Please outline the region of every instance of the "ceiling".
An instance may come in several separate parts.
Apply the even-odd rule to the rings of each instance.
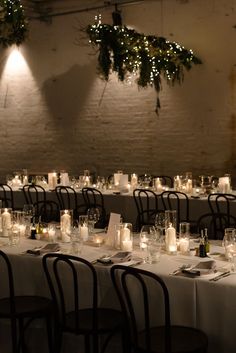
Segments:
[[[24,7],[26,16],[31,19],[48,20],[55,16],[60,16],[68,14],[91,11],[92,10],[96,10],[117,5],[120,6],[126,6],[131,5],[136,3],[140,3],[145,1],[147,2],[150,0],[65,0],[21,0]]]

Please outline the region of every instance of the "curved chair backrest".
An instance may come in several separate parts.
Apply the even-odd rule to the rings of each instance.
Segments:
[[[151,340],[150,333],[153,322],[162,323],[164,328],[163,331],[163,335],[165,335],[165,347],[163,347],[163,353],[171,353],[171,331],[169,295],[167,288],[163,280],[157,275],[151,272],[141,269],[120,265],[114,265],[111,269],[111,276],[113,284],[119,299],[122,310],[126,316],[128,323],[129,321],[131,341],[134,348],[134,352],[139,352],[138,348],[140,343],[138,340],[138,333],[140,330],[140,324],[142,325],[142,329],[145,330],[144,341],[142,344],[142,352],[151,352]],[[154,291],[155,296],[152,295]],[[158,341],[156,345],[158,346]]]
[[[50,253],[43,256],[43,267],[51,294],[53,300],[56,306],[58,318],[62,326],[66,329],[67,325],[66,316],[67,312],[74,312],[75,324],[75,329],[77,333],[79,331],[80,311],[81,307],[89,307],[93,309],[92,321],[93,323],[91,329],[97,329],[97,303],[98,299],[97,286],[97,275],[95,269],[92,264],[85,259],[70,255]],[[88,303],[84,304],[84,300],[88,300]]]
[[[58,203],[52,200],[42,200],[44,201],[39,201],[34,203],[33,206],[34,206],[35,214],[36,218],[41,220],[41,221],[46,223],[53,222],[59,222],[60,220],[60,209]]]
[[[200,235],[201,234],[201,230],[207,228],[208,232],[208,235],[209,239],[218,239],[222,240],[224,236],[225,227],[226,228],[236,228],[236,217],[232,215],[228,215],[227,213],[221,213],[223,212],[215,213],[210,212],[200,216],[197,222],[197,231]]]
[[[74,216],[77,220],[78,203],[77,194],[75,190],[72,187],[68,186],[57,186],[55,189],[56,195],[58,200],[59,206],[61,210],[70,209],[72,209],[74,212]]]
[[[40,201],[46,201],[46,192],[44,188],[40,185],[34,184],[30,184],[28,185],[24,185],[23,187],[23,191],[26,203],[27,204],[33,204]]]
[[[231,212],[231,204],[236,201],[236,195],[230,194],[217,193],[213,193],[208,195],[208,202],[210,209],[213,214],[218,213],[224,213],[228,215],[230,218]]]
[[[15,297],[14,284],[12,267],[10,261],[8,257],[4,252],[0,250],[0,266],[1,272],[5,273],[3,274],[5,275],[1,276],[1,287],[7,288],[8,292],[6,296],[9,298],[10,298],[10,311],[12,318],[13,321],[16,322],[14,317],[16,310],[15,306],[15,302],[14,297]],[[6,286],[3,285],[3,276],[5,281],[6,280],[8,282]]]
[[[84,187],[83,189],[82,187],[82,192],[84,203],[86,208],[86,212],[89,209],[94,208],[98,208],[100,212],[100,216],[99,223],[101,227],[102,228],[106,226],[107,225],[106,212],[105,208],[103,195],[101,191],[95,188],[91,187]]]
[[[2,207],[11,208],[14,210],[14,199],[12,187],[7,184],[0,184],[0,200],[2,200]]]
[[[177,212],[177,228],[179,225],[179,223],[184,221],[187,222],[189,221],[189,199],[187,195],[185,193],[177,191],[164,191],[161,195],[162,202],[163,204],[164,210],[176,210]]]
[[[143,225],[154,224],[155,222],[155,216],[158,212],[158,197],[156,193],[151,190],[147,189],[138,188],[134,190],[133,191],[133,196],[135,203],[137,212],[136,229],[137,231],[141,231],[140,230]]]

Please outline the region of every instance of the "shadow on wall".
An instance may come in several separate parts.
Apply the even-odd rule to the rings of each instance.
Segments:
[[[69,120],[74,120],[75,116],[76,118],[82,110],[85,103],[90,90],[92,81],[96,78],[93,67],[95,66],[91,62],[90,65],[84,66],[74,65],[67,71],[60,75],[54,76],[45,81],[42,87],[42,93],[44,96],[48,107],[52,114],[55,119],[63,119],[65,122]]]

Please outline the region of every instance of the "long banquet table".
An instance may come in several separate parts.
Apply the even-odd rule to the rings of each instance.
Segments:
[[[132,192],[126,193],[117,194],[110,190],[106,190],[102,192],[104,199],[105,206],[107,214],[110,214],[111,212],[121,214],[124,221],[130,223],[135,224],[137,219],[137,212],[135,203]],[[198,198],[194,198],[189,195],[189,217],[191,221],[197,221],[200,216],[209,212],[210,211],[206,196],[202,196]],[[26,202],[22,190],[13,190],[15,208],[21,209]],[[46,195],[47,199],[57,201],[56,193],[53,191],[46,191]],[[78,202],[81,206],[83,204],[83,200],[81,191],[77,191]],[[236,202],[232,202],[232,208],[236,216]],[[186,199],[180,199],[180,208],[184,203]],[[160,209],[164,209],[160,199],[159,204]]]
[[[145,263],[138,265],[142,268],[156,273],[162,277],[168,288],[170,296],[171,314],[172,323],[196,327],[205,331],[209,339],[209,348],[208,353],[235,353],[236,349],[235,331],[236,323],[236,273],[233,273],[217,282],[208,281],[217,274],[202,275],[197,278],[170,275],[170,273],[178,268],[181,264],[196,264],[200,261],[206,261],[196,256],[172,255],[168,255],[163,252],[158,263],[150,264]],[[6,239],[0,238],[1,249],[9,255],[14,270],[17,294],[33,294],[48,295],[48,290],[42,269],[41,262],[41,257],[24,253],[27,250],[46,243],[38,240],[22,239],[17,246],[9,246]],[[99,295],[101,304],[113,307],[117,305],[117,301],[112,286],[109,274],[109,267],[101,265],[96,265],[99,278]],[[80,256],[92,261],[104,254],[111,254],[117,251],[104,245],[99,248],[84,244],[81,249]],[[218,271],[229,268],[229,263],[224,259],[223,250],[220,243],[214,242],[211,246],[212,257],[216,262]],[[78,341],[73,341],[71,337],[66,337],[63,347],[63,352],[67,353],[70,351],[77,352],[81,352],[81,347]],[[41,352],[43,345],[43,337],[38,334],[35,336],[28,335],[27,340],[33,344],[38,340],[41,344],[36,344],[33,349],[34,353]],[[0,338],[1,342],[5,340],[6,346],[2,345],[4,353],[10,352],[5,333],[6,327],[2,324],[3,326],[0,331]],[[72,248],[70,243],[60,243],[61,248],[61,252],[70,253]],[[138,245],[138,238],[135,238],[135,245],[132,256],[136,257],[141,255]],[[192,240],[197,247],[196,240]],[[116,353],[120,352],[119,347]],[[116,352],[114,348],[112,352]]]

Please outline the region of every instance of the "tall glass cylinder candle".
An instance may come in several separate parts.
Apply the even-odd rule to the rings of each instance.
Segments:
[[[88,216],[86,215],[82,215],[80,216],[79,217],[79,231],[80,237],[83,241],[87,241],[89,236],[89,231],[88,220]]]
[[[120,228],[120,249],[123,251],[132,251],[133,247],[133,243],[132,228],[132,224],[130,223],[123,223]]]
[[[12,218],[11,213],[12,215],[12,209],[10,208],[4,208],[1,210],[1,214],[2,232],[2,236],[4,237],[8,237],[11,230],[12,224]]]
[[[181,222],[179,226],[179,249],[181,254],[188,254],[189,252],[190,233],[190,223],[186,222]]]
[[[73,224],[73,210],[69,210],[65,209],[67,210],[61,210],[60,213],[60,228],[62,236],[62,238],[66,236],[69,236],[71,231],[71,228]]]

